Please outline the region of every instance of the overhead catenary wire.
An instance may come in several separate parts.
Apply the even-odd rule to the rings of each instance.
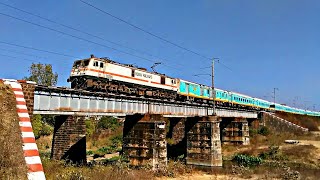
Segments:
[[[124,51],[120,50],[116,48],[112,47],[90,40],[80,37],[70,34],[66,33],[62,31],[58,30],[39,24],[29,21],[16,17],[3,13],[0,12],[0,16],[1,15],[17,20],[36,26],[53,31],[61,34],[67,36],[80,40],[87,42],[104,47],[121,53],[135,57],[146,61],[153,62],[151,63],[158,62],[144,57],[140,56]],[[180,69],[164,64],[162,65],[170,68],[175,69],[182,72]]]
[[[16,10],[30,15],[41,19],[47,21],[61,26],[84,34],[110,43],[118,46],[123,47],[141,54],[143,54],[147,55],[151,57],[160,59],[160,60],[169,62],[169,61],[162,58],[159,58],[152,54],[145,51],[140,50],[124,45],[121,44],[96,35],[73,27],[69,25],[66,25],[64,24],[48,18],[43,17],[39,15],[27,11],[2,2],[0,2],[1,5],[11,8]],[[182,66],[184,65],[177,63],[173,63]]]
[[[46,29],[62,34],[70,37],[78,39],[84,41],[101,46],[111,49],[115,51],[117,51],[125,54],[130,55],[143,59],[147,61],[153,62],[155,62],[146,58],[134,55],[131,54],[117,49],[112,47],[110,47],[106,45],[102,44],[80,37],[70,34],[66,33],[62,31],[58,30],[39,24],[29,21],[16,17],[3,13],[0,12],[1,15],[9,17],[26,23],[30,24]]]
[[[208,57],[197,52],[188,48],[184,47],[180,45],[153,33],[145,29],[130,22],[112,14],[111,13],[96,6],[83,0],[78,0],[81,2],[94,9],[103,13],[128,25],[145,33],[163,41],[176,47],[191,53],[196,55],[204,59],[212,61],[212,58]],[[226,68],[232,71],[233,70],[221,62],[217,62],[222,65]],[[214,61],[216,61],[215,59]]]
[[[24,55],[33,57],[41,59],[49,59],[47,57],[43,57],[31,54],[22,52],[20,51],[11,50],[7,49],[0,48],[0,50],[10,52],[16,53]]]
[[[62,56],[66,57],[70,57],[80,59],[80,57],[78,57],[71,55],[60,53],[52,51],[45,50],[31,47],[20,45],[12,43],[1,41],[0,42],[2,44],[4,44],[18,47],[22,48],[29,49],[37,51],[45,52],[48,53]]]
[[[35,62],[35,60],[33,60],[25,58],[18,57],[9,55],[3,54],[0,53],[0,56],[12,58],[22,60],[24,61]]]

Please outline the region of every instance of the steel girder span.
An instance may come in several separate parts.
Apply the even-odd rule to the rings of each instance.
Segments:
[[[99,96],[99,93],[95,93],[83,95],[80,93],[73,94],[72,92],[59,92],[35,91],[34,98],[34,114],[44,114],[67,115],[95,115],[100,116],[104,115],[109,116],[122,116],[139,113],[142,114],[161,114],[168,117],[182,117],[203,116],[212,115],[213,111],[211,107],[205,106],[199,104],[183,103],[174,102],[144,98],[111,95],[107,96]],[[216,109],[216,115],[222,117],[234,117],[253,118],[257,118],[258,112],[241,111],[225,109]]]

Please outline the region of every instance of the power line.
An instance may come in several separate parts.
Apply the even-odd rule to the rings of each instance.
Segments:
[[[153,63],[157,61],[150,60],[150,59],[135,55],[131,53],[114,48],[103,44],[92,41],[87,39],[70,34],[66,33],[62,31],[58,30],[39,24],[16,17],[3,13],[0,12],[0,16],[1,15],[12,18],[13,19],[21,21],[36,26],[53,31],[58,33],[61,34],[77,39],[91,43],[97,45],[108,48],[115,51],[132,56],[143,60],[148,61]],[[163,64],[163,66],[169,67],[170,68],[175,69],[182,72],[180,69]]]
[[[63,24],[48,18],[43,17],[39,15],[32,13],[22,9],[0,2],[0,4],[1,4],[8,7],[16,10],[30,15],[41,19],[47,21],[61,26],[78,32],[82,33],[95,38],[108,42],[112,44],[118,45],[118,46],[126,48],[133,51],[138,52],[138,53],[147,55],[152,57],[157,58],[157,57],[145,51],[143,51],[126,46],[116,42],[112,41],[109,40],[93,34],[86,32],[82,30],[77,29],[68,25]],[[182,66],[184,65],[177,63],[176,63],[175,64]],[[168,60],[166,60],[159,58],[160,59],[168,62]]]
[[[32,50],[44,52],[57,55],[68,57],[76,58],[77,59],[81,59],[78,57],[74,56],[60,53],[46,50],[34,48],[33,47],[29,47],[21,45],[11,43],[2,41],[0,41],[0,43],[13,46],[19,47],[27,49],[31,49]]]
[[[43,59],[48,59],[45,57],[43,57],[30,54],[19,51],[11,50],[0,48],[0,50],[10,52],[21,54],[29,56],[38,58]]]
[[[2,56],[16,59],[27,61],[32,62],[36,62],[34,60],[23,58],[18,57],[14,56],[6,55],[4,54],[0,54],[0,56]]]
[[[126,24],[145,33],[150,35],[154,37],[172,45],[179,48],[189,52],[203,58],[204,59],[212,61],[212,58],[206,56],[194,51],[166,39],[147,30],[129,22],[130,21],[125,20],[110,13],[102,9],[95,6],[94,5],[82,0],[78,0],[81,2],[105,14]],[[222,65],[226,68],[232,71],[231,68],[230,68],[224,64],[220,62],[217,62]]]
[[[124,23],[130,25],[130,26],[135,28],[141,31],[159,39],[163,41],[179,48],[192,53],[201,57],[205,59],[209,59],[210,61],[210,58],[203,55],[201,55],[201,54],[191,50],[184,47],[161,37],[142,28],[129,22],[110,13],[95,6],[85,1],[81,0],[78,0],[85,4],[107,15]]]

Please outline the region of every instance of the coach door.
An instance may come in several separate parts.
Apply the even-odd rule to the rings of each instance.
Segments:
[[[165,76],[161,76],[161,79],[160,84],[164,85],[165,83]]]
[[[189,84],[187,83],[185,83],[185,91],[188,96],[189,93]]]

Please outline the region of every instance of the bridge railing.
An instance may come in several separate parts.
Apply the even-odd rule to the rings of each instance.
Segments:
[[[144,114],[161,114],[167,116],[187,117],[194,116],[205,116],[213,114],[213,110],[210,106],[202,104],[189,103],[147,98],[141,97],[135,97],[116,95],[101,93],[97,93],[85,91],[77,91],[65,88],[36,88],[34,95],[34,101],[33,114],[51,114],[86,115],[104,115],[123,116],[137,113]],[[223,117],[236,117],[257,118],[257,112],[244,111],[225,109],[216,109],[216,115]]]

